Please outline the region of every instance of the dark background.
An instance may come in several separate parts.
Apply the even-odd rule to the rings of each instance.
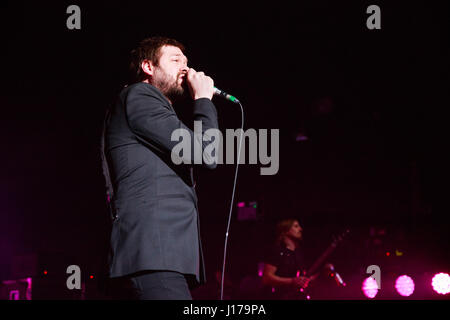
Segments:
[[[244,7],[243,2],[208,4],[107,1],[100,2],[62,1],[57,4],[6,2],[1,3],[2,63],[1,123],[2,155],[0,162],[0,279],[10,279],[13,256],[44,252],[56,260],[63,256],[83,267],[83,275],[100,273],[107,240],[108,219],[99,151],[100,134],[104,112],[127,79],[128,53],[142,38],[154,35],[172,36],[186,45],[190,66],[212,76],[217,86],[237,96],[243,103],[246,119],[245,128],[280,128],[280,169],[276,176],[260,176],[260,165],[242,165],[239,170],[236,201],[258,201],[258,221],[237,221],[235,210],[231,224],[227,267],[235,284],[245,276],[256,273],[256,265],[273,239],[274,223],[285,217],[297,217],[304,229],[304,245],[312,261],[324,250],[334,236],[348,227],[351,236],[336,251],[333,260],[345,275],[363,274],[369,264],[401,265],[402,270],[412,268],[416,271],[449,270],[449,225],[447,141],[446,137],[449,78],[449,6],[442,1],[349,2],[325,1],[301,1],[294,4],[257,3]],[[202,236],[209,278],[221,267],[225,232],[233,182],[234,166],[224,165],[213,171],[200,169],[197,176]],[[215,98],[221,128],[239,128],[240,112],[236,105]],[[366,7],[375,3],[381,7],[381,30],[368,30]],[[68,30],[66,8],[73,3],[81,7],[81,30]],[[409,262],[386,261],[385,251],[403,250]],[[180,117],[188,118],[189,110],[179,107]],[[309,138],[305,141],[295,141],[300,131]],[[381,229],[381,243],[374,240]]]

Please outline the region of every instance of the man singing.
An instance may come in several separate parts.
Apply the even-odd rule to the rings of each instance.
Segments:
[[[172,148],[180,141],[171,141],[172,131],[182,128],[189,131],[193,145],[194,133],[178,119],[172,104],[188,89],[193,101],[194,121],[202,121],[202,133],[211,128],[218,128],[217,112],[211,100],[214,92],[212,79],[204,74],[188,67],[183,45],[175,40],[162,37],[152,37],[142,41],[132,53],[131,65],[136,78],[135,83],[124,88],[105,122],[104,141],[104,157],[113,195],[110,201],[113,218],[110,242],[109,276],[122,286],[122,298],[146,299],[177,299],[192,300],[189,288],[191,277],[195,283],[203,283],[205,279],[193,169],[194,153],[180,165],[175,165],[171,159]],[[211,142],[199,141],[203,149]],[[216,168],[214,164],[202,164],[211,169]]]

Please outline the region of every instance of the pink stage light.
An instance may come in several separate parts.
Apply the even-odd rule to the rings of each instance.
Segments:
[[[258,270],[258,276],[261,277],[263,276],[264,269],[265,267],[265,263],[261,262],[259,262],[257,266]]]
[[[238,202],[237,206],[240,208],[246,207],[245,206],[245,202]]]
[[[412,278],[406,275],[403,275],[398,277],[395,283],[395,287],[398,293],[402,296],[408,297],[409,296],[413,294],[415,287],[415,286],[414,282]]]
[[[432,282],[432,286],[435,292],[439,294],[443,294],[444,295],[449,293],[450,291],[450,275],[446,273],[438,273],[433,277]]]
[[[376,280],[371,277],[367,277],[363,282],[362,286],[362,290],[365,296],[371,299],[375,298],[378,292],[378,286]]]

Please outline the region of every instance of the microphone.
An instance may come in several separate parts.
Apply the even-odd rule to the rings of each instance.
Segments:
[[[239,103],[239,100],[235,97],[215,87],[214,88],[214,95],[220,96],[230,101],[235,103]]]
[[[335,271],[333,264],[328,264],[324,267],[327,269],[331,272],[330,276],[334,277],[337,283],[342,286],[346,286],[346,284],[343,280],[339,273]]]

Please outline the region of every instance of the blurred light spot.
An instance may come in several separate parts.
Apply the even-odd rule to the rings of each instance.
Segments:
[[[415,287],[415,286],[414,282],[412,278],[406,275],[403,275],[398,277],[395,283],[395,287],[397,291],[401,296],[405,296],[406,297],[412,295],[414,291]]]
[[[444,295],[449,293],[450,291],[450,278],[449,274],[445,273],[438,273],[433,277],[432,282],[432,286],[435,292],[439,293]]]
[[[363,282],[362,286],[362,290],[365,296],[371,299],[375,298],[378,292],[378,286],[376,282],[372,277],[367,277]]]

